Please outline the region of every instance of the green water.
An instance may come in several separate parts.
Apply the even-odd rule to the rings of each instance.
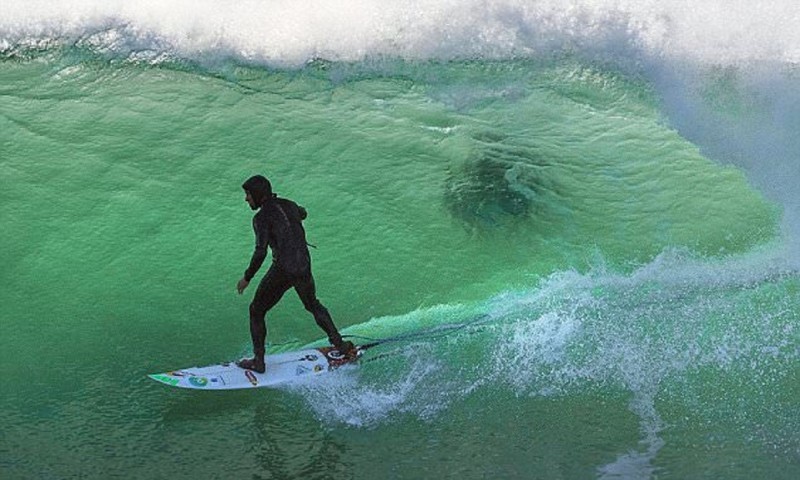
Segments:
[[[2,399],[0,405],[0,471],[4,478],[588,478],[795,478],[800,474],[799,277],[781,255],[781,206],[763,196],[740,168],[714,163],[666,122],[652,85],[640,78],[575,60],[334,63],[317,62],[298,70],[277,70],[231,64],[210,70],[183,63],[152,65],[107,60],[69,51],[5,58],[0,65],[0,211]],[[252,290],[239,297],[234,290],[252,252],[251,216],[239,184],[255,172],[269,176],[277,192],[305,206],[318,293],[344,333],[380,338],[482,319],[448,335],[424,337],[385,348],[390,355],[314,383],[273,390],[215,393],[174,391],[145,378],[147,373],[232,359],[248,353],[247,309]],[[282,351],[318,341],[323,335],[291,293],[268,317],[270,351]]]

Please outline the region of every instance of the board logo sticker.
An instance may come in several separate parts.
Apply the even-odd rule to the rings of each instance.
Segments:
[[[257,386],[258,384],[258,380],[254,373],[249,370],[245,370],[245,375],[250,382],[253,386]]]
[[[320,365],[315,365],[314,368],[314,372],[316,373],[320,373],[323,369],[324,368]]]
[[[189,383],[194,386],[199,387],[204,387],[208,384],[208,380],[204,377],[197,377],[191,376],[193,377],[189,377]]]
[[[304,357],[304,360],[312,362],[316,361],[318,358],[318,356],[313,354],[309,354]]]
[[[303,375],[311,371],[312,370],[308,367],[302,365],[298,365],[296,369],[296,375],[298,376]]]

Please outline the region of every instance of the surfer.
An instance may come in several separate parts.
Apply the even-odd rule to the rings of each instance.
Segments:
[[[238,294],[242,294],[265,260],[268,246],[272,249],[273,262],[258,286],[249,309],[251,334],[254,357],[236,362],[240,367],[261,373],[265,372],[266,313],[277,304],[287,290],[294,288],[307,311],[311,312],[316,322],[327,335],[332,345],[344,355],[354,355],[354,345],[348,341],[343,341],[327,310],[316,297],[315,284],[311,269],[311,261],[302,221],[308,216],[306,210],[292,201],[273,194],[269,180],[261,175],[255,175],[244,182],[245,199],[252,210],[259,210],[252,219],[256,240],[255,250],[248,267],[237,285]]]

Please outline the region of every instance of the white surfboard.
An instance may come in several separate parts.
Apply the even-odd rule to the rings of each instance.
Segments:
[[[148,375],[151,379],[173,387],[203,390],[224,390],[272,387],[305,377],[323,374],[346,364],[355,362],[362,354],[366,346],[359,346],[356,357],[346,357],[333,347],[303,350],[270,355],[265,358],[266,372],[262,374],[241,368],[233,362],[201,367],[195,367]]]

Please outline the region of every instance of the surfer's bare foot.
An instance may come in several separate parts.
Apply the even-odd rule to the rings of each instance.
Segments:
[[[237,362],[236,363],[238,367],[245,369],[254,371],[258,373],[264,373],[266,369],[264,359],[253,358],[251,359],[243,359]]]

